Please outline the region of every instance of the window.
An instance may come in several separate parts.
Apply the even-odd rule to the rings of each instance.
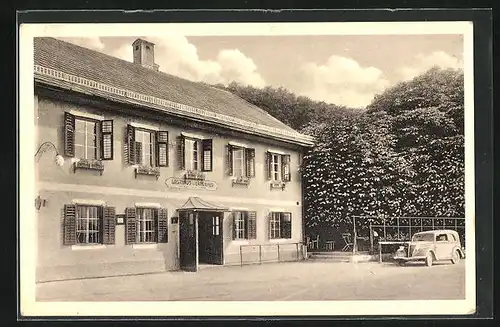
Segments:
[[[167,131],[156,131],[135,127],[129,124],[126,131],[126,139],[125,154],[128,164],[137,164],[152,167],[168,167],[169,156],[168,149],[168,144],[169,136]]]
[[[255,177],[255,150],[251,148],[246,148],[242,146],[237,146],[229,144],[227,147],[227,171],[229,176],[242,177]]]
[[[272,212],[270,216],[269,227],[269,235],[270,239],[286,239],[291,238],[291,213],[283,212]]]
[[[266,155],[267,175],[269,180],[276,181],[289,182],[291,181],[290,160],[290,155],[277,153],[271,151],[267,151]]]
[[[154,132],[149,130],[141,129],[136,128],[135,133],[136,157],[137,163],[147,166],[155,166],[155,160],[153,160],[154,156]]]
[[[220,216],[216,216],[212,217],[212,235],[217,236],[219,235],[220,222],[219,217]]]
[[[276,239],[281,238],[280,219],[280,213],[275,213],[274,211],[271,215],[270,230],[270,238],[272,239]]]
[[[246,235],[245,230],[246,230],[245,217],[246,213],[242,212],[235,212],[234,214],[235,234],[234,239],[246,239]]]
[[[157,209],[149,208],[137,208],[137,224],[136,231],[137,229],[136,243],[149,243],[156,242],[156,224],[155,224],[157,217]]]
[[[64,115],[64,152],[65,156],[88,160],[113,160],[113,120],[99,120],[78,116],[65,112]]]
[[[102,218],[100,212],[101,207],[93,206],[78,206],[77,209],[76,220],[77,218],[77,226],[76,235],[78,244],[96,244],[100,243],[100,227]]]
[[[441,234],[437,236],[436,240],[439,241],[448,241],[447,235],[445,234]]]
[[[275,181],[277,181],[281,180],[280,171],[280,156],[277,154],[271,154],[271,179]]]
[[[126,244],[149,243],[164,243],[168,242],[168,218],[167,209],[162,208],[142,207],[129,207],[125,209],[125,236]]]
[[[233,240],[250,239],[256,239],[256,212],[252,211],[234,211],[233,214]]]
[[[198,136],[194,135],[187,137],[184,134],[178,137],[178,146],[177,151],[179,162],[179,169],[183,170],[185,169],[195,171],[200,170],[205,172],[213,170],[213,144],[212,139],[204,139]]]
[[[198,170],[199,154],[198,147],[199,145],[197,140],[190,139],[186,139],[185,141],[185,145],[186,169],[189,170]]]
[[[98,150],[96,121],[80,119],[81,118],[75,118],[75,157],[82,159],[98,159]]]
[[[115,219],[115,207],[81,204],[69,204],[64,206],[64,234],[63,241],[65,245],[80,245],[103,244],[115,244],[115,228],[116,224]]]
[[[237,177],[240,177],[245,176],[245,171],[244,162],[245,164],[244,157],[244,149],[240,148],[237,148],[233,149],[233,175]]]

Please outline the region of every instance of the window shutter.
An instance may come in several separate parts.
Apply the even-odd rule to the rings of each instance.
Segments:
[[[246,150],[245,148],[245,154],[246,172],[246,177],[255,177],[255,149],[251,149],[247,148]]]
[[[282,155],[282,181],[286,182],[290,182],[291,178],[290,167],[290,155]]]
[[[76,205],[70,204],[72,205],[65,205],[64,208],[64,238],[63,236],[64,241],[64,245],[72,245],[76,244]]]
[[[135,142],[134,145],[135,143],[134,149],[135,147],[135,163],[141,165],[143,164],[142,159],[142,143],[140,142]]]
[[[205,139],[203,140],[202,141],[202,171],[212,171],[213,169],[212,164],[213,166],[213,150],[212,146],[213,144],[212,139]]]
[[[247,238],[250,239],[256,239],[257,224],[256,223],[256,213],[255,211],[251,211],[246,213],[246,218],[247,234]]]
[[[266,152],[265,157],[265,162],[267,170],[267,179],[270,180],[272,176],[272,170],[271,163],[272,165],[271,155],[273,155],[269,152]]]
[[[115,244],[115,240],[116,212],[115,207],[104,207],[103,210],[103,244]]]
[[[168,131],[160,131],[156,132],[156,156],[157,166],[160,167],[168,167],[168,160],[169,162],[168,153]]]
[[[232,232],[233,238],[234,241],[236,238],[236,225],[237,227],[236,220],[236,216],[234,212],[232,213],[231,214],[232,219],[231,220],[233,225],[232,228],[233,234]]]
[[[103,160],[113,160],[113,120],[105,120],[100,123],[101,128],[100,147],[101,152],[100,157]]]
[[[158,242],[161,243],[167,243],[168,241],[168,210],[164,208],[160,208],[158,214]]]
[[[75,141],[75,116],[65,111],[64,116],[64,152],[65,156],[70,157],[74,157],[75,153],[75,149],[74,145]]]
[[[226,156],[227,174],[230,176],[234,175],[233,174],[233,148],[231,145],[227,145],[226,148]]]
[[[281,238],[291,238],[291,234],[292,230],[291,228],[292,224],[291,219],[291,213],[286,213],[286,212],[280,214],[280,228]]]
[[[271,230],[272,213],[271,211],[268,215],[267,220],[268,235],[268,239],[272,239]]]
[[[178,138],[177,136],[177,153],[178,165],[180,170],[184,170],[185,168],[185,139],[183,136],[179,136]]]
[[[126,244],[134,244],[136,241],[136,208],[132,207],[128,207],[130,208],[126,208],[125,213],[126,217],[125,218],[125,238]]]
[[[135,129],[132,125],[127,125],[126,138],[126,151],[128,164],[135,164],[136,162],[135,140]]]

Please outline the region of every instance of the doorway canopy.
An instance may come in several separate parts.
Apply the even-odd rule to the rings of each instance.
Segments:
[[[182,211],[191,211],[216,212],[220,212],[229,211],[229,208],[206,201],[198,197],[191,197],[177,210]]]

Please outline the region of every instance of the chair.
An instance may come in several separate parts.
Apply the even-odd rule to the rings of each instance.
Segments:
[[[319,249],[319,234],[318,236],[317,234],[316,239],[312,239],[309,237],[307,238],[308,248],[309,249],[313,250],[314,249]]]
[[[326,250],[328,251],[332,251],[334,250],[335,242],[332,240],[328,240],[330,241],[325,241]]]
[[[352,250],[354,243],[352,242],[351,235],[350,233],[343,233],[342,236],[343,239],[345,244],[341,251],[346,251],[350,249]]]

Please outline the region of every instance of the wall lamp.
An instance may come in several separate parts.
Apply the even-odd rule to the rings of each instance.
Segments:
[[[64,164],[64,159],[59,153],[57,150],[56,146],[51,142],[50,142],[46,141],[48,142],[43,142],[38,149],[35,154],[35,158],[39,157],[43,153],[50,149],[51,148],[53,148],[56,153],[55,160],[56,165],[59,166],[63,166]]]

